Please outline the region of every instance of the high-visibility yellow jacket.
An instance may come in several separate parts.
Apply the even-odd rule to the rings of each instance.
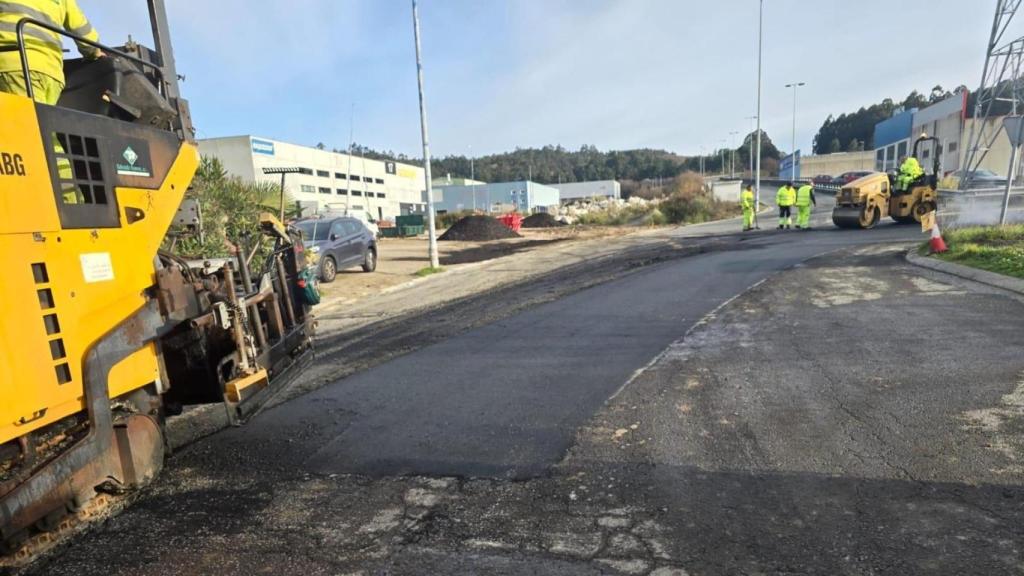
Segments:
[[[787,186],[782,186],[777,193],[777,205],[781,207],[792,206],[795,204],[796,198],[796,191],[794,188]]]
[[[904,177],[909,182],[915,180],[924,174],[924,171],[916,158],[911,156],[905,160],[900,169],[900,176]]]
[[[799,188],[796,193],[795,205],[799,207],[806,207],[816,203],[813,192],[813,186],[809,185],[804,185]]]
[[[93,41],[98,41],[99,37],[75,0],[1,0],[0,5],[0,48],[17,46],[16,26],[21,19],[29,18],[43,22]],[[28,24],[25,28],[25,40],[30,70],[45,74],[64,83],[62,37],[56,33]],[[19,53],[15,51],[0,52],[0,73],[21,73],[22,69]],[[95,55],[96,50],[86,44],[79,44],[79,50],[86,58]]]
[[[745,210],[749,210],[754,208],[755,200],[755,196],[753,191],[749,189],[744,189],[741,193],[741,207]]]

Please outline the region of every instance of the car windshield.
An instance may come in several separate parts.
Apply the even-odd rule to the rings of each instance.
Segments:
[[[307,241],[320,241],[327,240],[330,227],[330,223],[320,220],[308,220],[306,221],[298,222],[294,225],[303,232],[303,238]]]

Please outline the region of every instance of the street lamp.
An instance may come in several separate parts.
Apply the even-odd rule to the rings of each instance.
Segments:
[[[428,221],[428,251],[431,269],[440,268],[436,232],[431,167],[431,157],[429,143],[427,114],[424,93],[424,78],[421,51],[420,26],[417,0],[412,0],[412,5],[419,99],[419,106],[421,125],[421,136],[423,152],[423,159],[425,174],[425,183],[427,199]]]
[[[729,140],[723,138],[720,142],[720,153],[721,173],[724,178],[725,172],[725,149]]]
[[[759,229],[758,216],[760,209],[760,184],[762,143],[761,140],[761,119],[762,113],[761,109],[762,93],[762,68],[763,46],[763,10],[764,0],[760,0],[759,7],[758,61],[757,88],[757,135],[755,185],[755,227]]]
[[[730,178],[735,178],[735,172],[736,144],[736,137],[739,133],[738,131],[734,131],[729,133],[732,138],[733,146],[731,151],[730,170]]]
[[[749,158],[749,167],[750,177],[753,178],[754,174],[754,145],[755,137],[754,135],[755,125],[754,121],[758,119],[757,115],[744,118],[751,121],[751,127],[749,145],[748,144],[749,152],[748,154]]]
[[[279,205],[279,218],[282,224],[285,222],[285,190],[286,176],[289,174],[301,174],[311,172],[307,169],[298,167],[286,167],[284,168],[263,168],[262,171],[264,175],[281,175],[281,185]]]
[[[796,150],[796,124],[797,102],[797,92],[798,88],[807,85],[803,82],[788,84],[784,87],[793,89],[793,118],[791,160],[791,180],[794,180],[796,175],[796,156],[795,158]]]

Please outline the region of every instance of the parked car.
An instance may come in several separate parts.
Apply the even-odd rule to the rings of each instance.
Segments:
[[[338,271],[359,266],[366,272],[373,272],[377,267],[378,247],[375,235],[357,218],[345,216],[341,217],[313,218],[296,221],[295,226],[303,232],[304,247],[318,258],[318,275],[322,282],[329,283],[335,281]]]
[[[1007,183],[1007,179],[990,170],[983,169],[976,170],[967,187],[969,189],[1005,188]],[[959,183],[964,177],[964,171],[960,170],[953,173],[952,176],[956,179],[957,187]]]
[[[843,186],[863,177],[875,173],[871,171],[852,171],[850,172],[846,172],[832,179],[832,184]]]
[[[825,185],[833,183],[833,178],[828,175],[817,175],[812,180],[813,185]]]

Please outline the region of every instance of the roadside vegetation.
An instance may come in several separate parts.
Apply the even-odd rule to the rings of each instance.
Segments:
[[[173,244],[172,252],[182,257],[225,257],[232,253],[233,247],[231,243],[244,238],[255,240],[261,238],[259,220],[261,212],[278,213],[280,198],[280,186],[272,184],[243,182],[240,178],[229,176],[218,158],[203,157],[192,185],[185,197],[199,201],[202,221],[201,229],[195,234],[179,237]],[[287,207],[294,205],[287,195],[285,199]]]
[[[426,267],[419,270],[415,273],[415,276],[420,277],[425,277],[444,272],[446,270],[442,267],[435,268],[431,267]]]
[[[935,256],[944,260],[985,270],[1024,279],[1024,224],[1001,227],[972,227],[948,231],[943,235],[950,250],[946,253]]]
[[[700,176],[691,172],[687,172],[670,181],[667,185],[645,188],[642,197],[650,202],[645,204],[620,206],[579,215],[578,224],[605,225],[647,225],[694,224],[736,216],[741,213],[737,202],[725,202],[717,200],[704,187]]]

